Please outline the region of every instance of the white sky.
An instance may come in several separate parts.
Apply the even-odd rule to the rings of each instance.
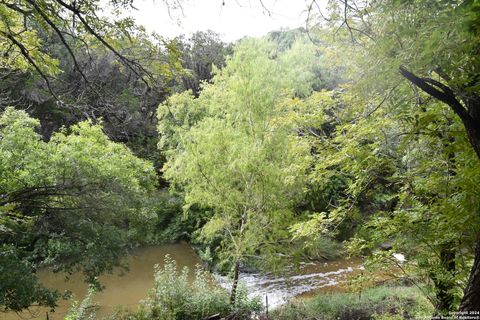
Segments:
[[[175,10],[170,17],[166,6],[162,0],[138,0],[133,2],[138,11],[132,10],[129,15],[135,18],[138,24],[145,26],[148,32],[154,31],[162,36],[173,37],[182,34],[190,34],[200,30],[204,31],[209,29],[219,33],[224,41],[231,42],[246,36],[260,37],[273,30],[277,30],[283,27],[293,28],[304,26],[306,18],[305,12],[307,7],[307,0],[263,0],[263,4],[271,12],[271,16],[262,8],[261,0],[223,0],[224,6],[221,0],[182,0],[183,16],[180,10]]]

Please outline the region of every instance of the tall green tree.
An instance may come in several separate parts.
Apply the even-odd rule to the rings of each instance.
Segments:
[[[480,100],[478,96],[479,75],[478,45],[479,28],[478,1],[388,1],[376,2],[340,0],[330,1],[326,12],[316,12],[314,21],[323,27],[324,40],[330,36],[332,53],[349,72],[352,92],[367,99],[379,96],[391,102],[380,106],[387,109],[390,115],[408,120],[415,117],[433,120],[444,111],[438,103],[430,103],[430,99],[436,99],[449,107],[450,111],[449,117],[456,115],[463,125],[472,149],[480,158],[478,118],[478,114]],[[472,269],[460,308],[467,311],[476,310],[480,304],[480,252],[477,248]],[[478,208],[473,208],[465,204],[457,204],[457,211],[468,207],[470,212],[464,212],[466,219],[474,219],[478,214]],[[451,211],[448,206],[438,211],[439,217],[425,220],[435,225],[435,219],[447,219]],[[457,148],[446,152],[456,167],[460,153]],[[451,150],[449,135],[443,135],[442,149]],[[422,121],[419,131],[430,130],[428,121]],[[445,201],[455,203],[454,191]],[[462,139],[453,138],[453,143],[462,146]],[[440,186],[447,182],[434,179]],[[378,108],[373,108],[371,114],[378,114]],[[456,171],[454,180],[462,174]],[[462,236],[459,232],[457,239]]]
[[[213,214],[202,229],[200,238],[207,241],[220,236],[219,254],[233,265],[233,284],[231,296],[233,303],[235,298],[240,265],[246,258],[259,255],[275,257],[280,241],[288,241],[287,228],[294,216],[294,206],[301,197],[306,170],[310,162],[308,146],[301,141],[291,125],[281,117],[284,104],[290,103],[295,95],[304,94],[315,77],[299,80],[288,76],[295,60],[288,58],[288,53],[276,55],[277,48],[275,44],[262,40],[247,39],[236,45],[232,58],[228,59],[225,68],[217,72],[211,84],[205,86],[197,99],[187,95],[172,97],[168,103],[160,106],[159,115],[171,115],[160,120],[159,127],[163,132],[169,132],[170,142],[161,142],[161,146],[167,146],[167,163],[164,168],[166,177],[176,187],[184,193],[186,206],[197,205],[213,210]],[[178,126],[166,126],[162,120],[171,121],[178,120]]]
[[[232,46],[223,42],[218,34],[210,30],[206,31],[198,31],[187,39],[184,35],[174,39],[180,52],[180,59],[183,67],[186,71],[186,74],[182,76],[181,83],[182,91],[191,90],[195,96],[198,96],[201,89],[201,83],[210,81],[213,77],[212,67],[222,68],[225,65],[226,57],[232,53]]]

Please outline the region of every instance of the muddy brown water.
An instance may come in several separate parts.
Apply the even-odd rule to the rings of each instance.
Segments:
[[[129,272],[122,274],[118,271],[98,278],[106,288],[95,296],[95,301],[100,307],[97,313],[99,317],[110,314],[119,306],[132,310],[136,310],[141,300],[145,299],[154,282],[154,264],[162,265],[167,254],[176,261],[179,268],[186,266],[193,270],[201,261],[190,246],[186,243],[168,244],[135,249],[128,258]],[[292,297],[304,296],[313,291],[324,290],[330,291],[341,290],[350,277],[359,272],[362,268],[359,260],[337,260],[337,261],[301,264],[299,268],[294,268],[290,271],[288,276],[277,276],[254,273],[240,275],[241,280],[245,283],[250,296],[258,296],[264,301],[267,294],[270,308],[280,305]],[[41,281],[45,286],[61,291],[68,290],[74,294],[76,300],[82,300],[87,291],[88,287],[80,273],[72,274],[66,282],[65,275],[42,269],[38,274]],[[64,319],[69,307],[69,301],[61,301],[54,313],[45,308],[33,307],[29,310],[20,314],[10,313],[0,313],[0,320],[41,319],[46,319],[46,312],[50,320]],[[230,284],[227,278],[215,276],[220,285],[228,289]]]
[[[104,316],[114,311],[115,307],[120,305],[132,310],[136,310],[141,299],[145,299],[154,282],[154,264],[162,265],[165,257],[168,253],[176,261],[179,268],[186,266],[193,270],[201,261],[190,246],[186,242],[181,243],[160,245],[135,249],[128,257],[129,271],[120,276],[120,270],[100,277],[99,282],[106,287],[102,292],[96,293],[94,301],[100,305],[97,315]],[[82,300],[88,290],[88,286],[84,281],[81,273],[72,274],[66,282],[65,275],[60,273],[56,273],[46,270],[37,272],[41,282],[47,287],[56,289],[60,291],[69,290],[75,295],[75,300]],[[18,315],[14,313],[0,314],[0,319],[5,320],[36,319],[46,319],[46,313],[50,309],[44,308],[32,307],[30,311]],[[48,312],[50,320],[64,319],[69,307],[69,301],[61,301],[54,313]]]

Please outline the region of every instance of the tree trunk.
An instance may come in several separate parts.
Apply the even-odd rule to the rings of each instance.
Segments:
[[[480,311],[480,237],[477,240],[475,256],[474,263],[472,267],[469,279],[466,287],[464,291],[464,295],[461,302],[459,309],[461,311]]]
[[[448,315],[449,311],[453,311],[454,296],[451,290],[455,287],[455,283],[450,279],[446,280],[442,279],[441,280],[433,278],[435,285],[436,289],[436,293],[437,303],[435,307],[437,315]],[[440,257],[441,261],[440,262],[443,268],[447,274],[452,275],[455,271],[455,252],[452,250],[453,244],[446,244],[441,247]]]
[[[480,311],[480,235],[477,235],[477,239],[474,262],[471,271],[467,285],[464,291],[464,295],[459,308],[460,311]],[[473,98],[469,98],[465,100],[470,115],[473,120],[472,126],[468,127],[466,123],[464,122],[470,141],[479,159],[480,159],[480,97],[476,96]]]
[[[449,241],[440,245],[440,264],[442,271],[447,277],[433,278],[435,284],[437,303],[435,307],[437,315],[448,315],[450,311],[453,311],[454,301],[454,296],[453,291],[456,285],[453,279],[456,269],[455,254],[456,256],[455,248],[455,244],[453,241]],[[453,178],[456,174],[455,167],[456,169],[455,153],[452,151],[448,151],[448,176]],[[455,144],[455,138],[449,134],[449,130],[446,132],[440,132],[439,136],[444,142],[444,146],[445,150],[449,150],[449,145]],[[446,200],[450,196],[448,191],[445,195]],[[451,121],[447,121],[448,127],[452,125]]]
[[[237,260],[236,264],[235,262],[234,273],[233,282],[231,292],[230,301],[232,305],[234,305],[236,300],[236,296],[238,285],[239,276],[239,272],[240,262]]]
[[[434,80],[430,78],[421,78],[401,66],[399,72],[409,81],[431,96],[447,104],[461,120],[465,128],[470,143],[479,159],[480,159],[480,97],[477,93],[460,88],[455,91],[443,83]],[[464,291],[464,295],[458,311],[480,311],[480,233],[477,238],[474,262],[467,285]],[[449,82],[450,78],[446,75],[439,74],[445,81]],[[463,100],[463,105],[459,102]]]
[[[471,132],[467,130],[467,131],[469,138],[470,141],[476,153],[480,160],[480,136],[479,131],[475,130],[471,130]]]
[[[234,274],[232,287],[230,299],[231,304],[234,305],[236,300],[236,296],[239,278],[239,272],[241,257],[237,256],[235,261],[234,270]],[[241,218],[240,227],[239,233],[240,237],[242,236],[247,222],[248,213],[246,208],[244,208]]]

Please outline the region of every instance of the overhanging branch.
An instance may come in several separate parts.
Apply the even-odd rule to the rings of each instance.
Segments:
[[[67,42],[58,26],[46,15],[36,3],[35,1],[31,0],[25,0],[32,5],[37,12],[42,18],[55,32],[64,46],[67,50],[73,61],[75,67],[87,84],[89,83],[88,79],[87,78],[83,72],[79,64],[73,51]]]
[[[414,84],[426,93],[435,98],[445,103],[450,106],[455,113],[459,116],[464,123],[466,122],[473,123],[473,120],[464,107],[457,99],[455,95],[451,89],[447,86],[439,82],[429,78],[421,78],[406,69],[405,67],[401,66],[399,69],[400,73],[408,80]]]

